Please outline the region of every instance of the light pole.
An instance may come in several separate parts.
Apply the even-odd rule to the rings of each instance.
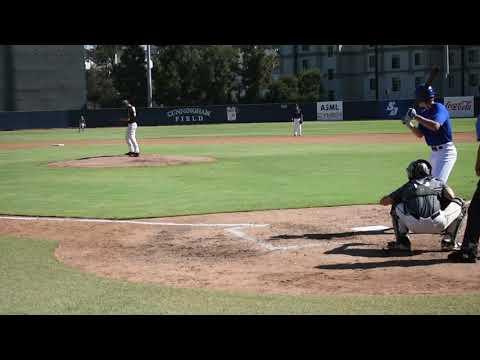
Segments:
[[[378,45],[375,45],[375,87],[376,101],[379,101],[379,67],[378,62],[379,54]]]
[[[150,45],[146,45],[147,59],[147,107],[151,108],[152,106],[152,87],[151,70],[152,66],[151,61],[151,50]]]

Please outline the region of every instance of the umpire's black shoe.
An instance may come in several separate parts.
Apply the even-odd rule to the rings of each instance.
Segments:
[[[461,250],[459,251],[455,251],[449,254],[448,256],[448,260],[449,260],[456,263],[476,263],[476,259],[477,255],[472,252],[470,252]]]
[[[134,153],[131,152],[127,152],[126,154],[125,152],[125,155],[130,156]]]
[[[135,157],[139,157],[140,155],[140,153],[132,153],[132,155],[130,156]]]

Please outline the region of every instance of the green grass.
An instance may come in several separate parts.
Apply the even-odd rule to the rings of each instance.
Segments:
[[[273,296],[190,289],[179,289],[149,284],[137,284],[101,278],[74,270],[58,262],[53,255],[56,243],[52,241],[19,239],[8,237],[0,237],[0,314],[480,314],[480,295],[434,296],[323,296],[314,297]]]
[[[256,136],[291,135],[291,123],[263,123],[241,124],[225,124],[144,127],[140,124],[138,131],[138,139],[147,138],[204,136]],[[97,128],[87,129],[85,133],[79,134],[77,129],[33,130],[11,131],[0,131],[0,142],[53,141],[60,141],[84,139],[99,140],[124,139],[125,128],[119,127],[115,128]],[[400,124],[400,120],[374,120],[372,121],[306,121],[304,125],[305,133],[309,135],[328,135],[352,133],[407,133],[408,129]],[[453,119],[453,126],[455,132],[474,132],[475,119]]]
[[[0,153],[0,213],[7,214],[90,217],[109,218],[131,218],[286,208],[296,208],[353,204],[376,203],[381,196],[393,190],[406,181],[405,168],[413,158],[428,157],[428,149],[424,144],[372,144],[367,146],[324,144],[266,144],[253,146],[245,144],[143,146],[143,154],[149,153],[215,156],[218,162],[184,166],[96,169],[48,168],[48,162],[72,159],[89,156],[119,154],[124,150],[122,145],[51,147]],[[470,198],[476,181],[472,168],[475,154],[475,144],[457,144],[460,155],[450,180],[452,186],[461,197]]]
[[[62,148],[44,146],[33,149],[0,151],[0,213],[10,214],[126,218],[263,209],[374,203],[384,194],[405,182],[405,167],[413,158],[428,157],[428,149],[420,140],[417,144],[372,144],[368,145],[286,144],[150,145],[141,146],[144,153],[215,156],[219,161],[213,163],[171,167],[111,169],[56,169],[47,167],[48,162],[91,156],[122,154],[125,150],[125,145],[68,145]],[[136,284],[100,278],[71,269],[56,261],[53,255],[56,243],[48,240],[28,240],[0,236],[0,314],[480,314],[480,298],[478,294],[455,296],[328,296],[308,297],[274,296],[187,289],[177,289],[149,284]],[[289,135],[290,125],[283,123],[264,124],[236,124],[139,128],[139,139],[146,138],[210,136]],[[0,142],[17,142],[42,141],[54,143],[80,139],[123,139],[125,128],[91,129],[80,135],[73,129],[0,132]],[[379,133],[401,133],[407,130],[394,121],[356,122],[314,122],[305,124],[308,134]],[[477,180],[473,172],[477,144],[456,144],[460,155],[449,182],[459,195],[470,199]],[[473,131],[473,120],[454,120],[455,132]]]

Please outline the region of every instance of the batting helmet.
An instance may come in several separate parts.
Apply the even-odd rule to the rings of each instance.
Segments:
[[[436,95],[431,85],[424,84],[417,86],[415,93],[417,101],[425,101],[432,98]]]
[[[432,168],[431,164],[426,160],[422,159],[421,159],[413,161],[409,164],[406,170],[409,181],[410,180],[420,179],[429,176],[431,176]]]

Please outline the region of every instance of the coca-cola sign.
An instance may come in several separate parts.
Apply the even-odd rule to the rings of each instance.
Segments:
[[[449,112],[451,117],[474,117],[474,97],[472,96],[467,97],[445,97],[444,104]]]

